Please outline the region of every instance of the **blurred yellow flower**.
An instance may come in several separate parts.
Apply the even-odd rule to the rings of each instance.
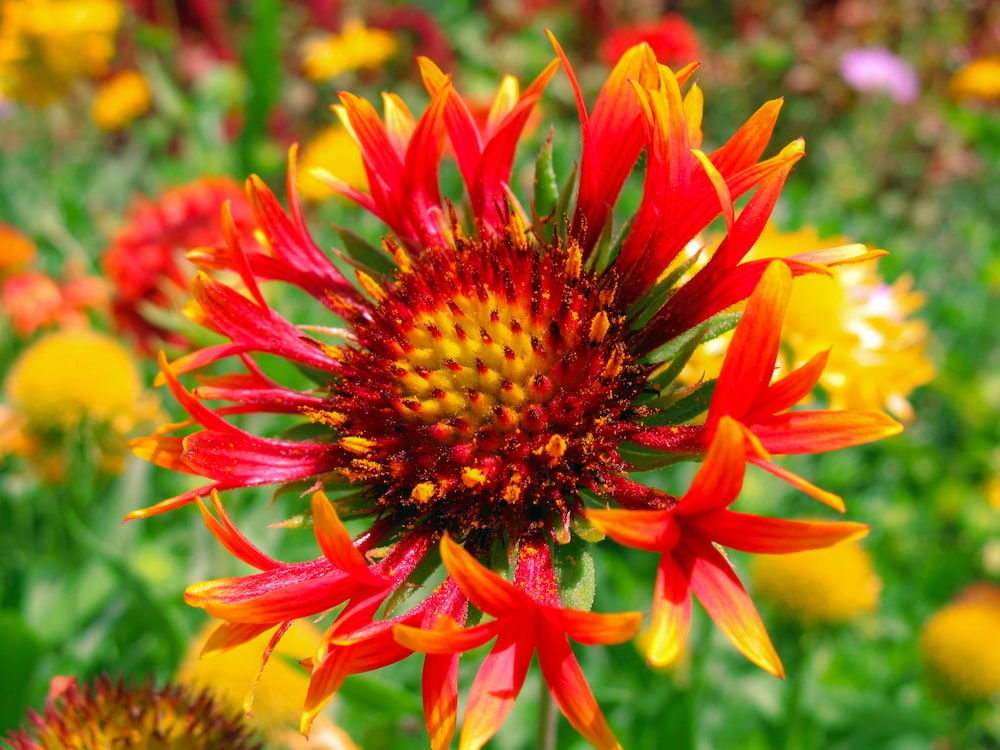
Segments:
[[[989,56],[972,61],[956,72],[949,83],[948,92],[951,98],[958,100],[975,99],[992,102],[1000,100],[1000,56]]]
[[[875,260],[831,268],[831,276],[812,274],[796,278],[783,329],[782,342],[793,361],[779,361],[779,368],[783,373],[802,366],[814,355],[829,348],[829,360],[818,382],[833,409],[870,410],[887,409],[901,420],[912,419],[912,408],[907,398],[913,389],[930,381],[935,371],[925,355],[928,333],[925,321],[908,318],[925,303],[922,295],[912,291],[912,279],[906,275],[889,286],[880,278]],[[850,244],[840,236],[821,240],[815,230],[807,228],[796,232],[781,232],[769,224],[746,258],[783,257]],[[683,376],[688,382],[718,375],[728,340],[728,335],[705,343],[690,360]]]
[[[351,186],[359,190],[367,190],[368,183],[360,150],[348,131],[340,125],[333,125],[319,132],[305,145],[299,157],[297,177],[297,188],[303,199],[310,201],[320,201],[334,195],[335,191],[324,182],[310,172],[315,168],[322,169]]]
[[[32,262],[37,254],[37,249],[33,241],[19,231],[16,227],[0,222],[0,278],[8,273],[18,271]]]
[[[844,542],[827,548],[782,555],[760,555],[754,558],[752,577],[754,593],[761,599],[768,602],[785,617],[804,626],[851,621],[860,614],[877,608],[881,581],[874,571],[868,553],[856,542]]]
[[[134,70],[126,70],[118,73],[100,86],[91,107],[91,118],[101,128],[107,131],[115,131],[125,128],[134,120],[148,111],[151,105],[151,93],[148,83],[142,74]]]
[[[114,38],[122,16],[122,4],[115,0],[4,0],[0,5],[0,91],[4,96],[41,107],[62,97],[78,77],[102,75],[113,55],[115,47]]]
[[[344,23],[343,31],[338,34],[330,34],[305,41],[303,49],[303,70],[306,76],[312,80],[318,81],[330,79],[344,72],[368,68],[377,68],[395,53],[398,45],[393,35],[388,31],[367,27],[357,19],[351,19]]]
[[[0,455],[13,454],[26,456],[46,479],[54,481],[62,478],[69,460],[65,450],[75,432],[85,425],[95,428],[88,446],[96,452],[94,458],[102,472],[111,473],[121,470],[127,447],[126,437],[134,428],[156,417],[157,401],[143,387],[139,371],[128,351],[112,338],[87,328],[59,330],[45,336],[21,353],[7,372],[3,388],[7,406],[0,414]]]
[[[248,642],[224,652],[216,652],[201,658],[201,653],[214,630],[223,623],[216,620],[208,622],[193,640],[175,676],[175,682],[193,689],[208,691],[216,703],[227,709],[238,711],[252,710],[252,718],[249,723],[259,729],[269,741],[269,746],[305,750],[357,750],[345,733],[329,721],[316,722],[307,741],[297,730],[310,679],[310,672],[296,661],[316,652],[321,636],[320,631],[307,620],[295,621],[276,646],[254,690],[252,706],[247,706],[248,691],[259,671],[262,653],[274,631],[269,631]]]
[[[968,588],[953,602],[930,617],[924,625],[920,637],[920,650],[933,688],[944,696],[971,702],[989,698],[1000,692],[1000,588],[991,584],[978,584]]]

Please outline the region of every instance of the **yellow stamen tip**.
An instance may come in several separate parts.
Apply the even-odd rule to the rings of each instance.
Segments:
[[[366,455],[375,445],[375,441],[370,439],[357,436],[346,436],[339,441],[339,445],[346,450],[357,455]]]
[[[589,337],[592,342],[596,343],[600,343],[604,338],[610,328],[610,319],[605,311],[601,310],[594,317],[591,322]]]
[[[411,492],[411,497],[419,503],[425,503],[432,499],[435,493],[435,485],[431,482],[421,482],[415,486]]]
[[[463,484],[467,487],[471,489],[479,486],[485,483],[486,479],[485,473],[479,469],[471,467],[464,467],[461,476]]]
[[[363,271],[357,269],[356,274],[356,278],[366,293],[376,302],[381,303],[385,300],[387,296],[383,288],[369,275]]]
[[[544,448],[544,453],[554,460],[561,458],[566,453],[567,443],[564,437],[558,434],[552,434]]]

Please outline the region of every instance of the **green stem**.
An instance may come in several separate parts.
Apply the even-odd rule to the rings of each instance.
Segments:
[[[540,750],[554,750],[556,746],[558,719],[557,707],[546,683],[540,680],[538,732],[536,747]]]
[[[806,634],[800,631],[797,636],[788,640],[789,646],[784,660],[786,667],[786,687],[784,709],[783,741],[780,746],[786,750],[800,750],[803,746],[803,737],[804,731],[801,708],[801,702],[807,664],[807,646],[805,642]]]

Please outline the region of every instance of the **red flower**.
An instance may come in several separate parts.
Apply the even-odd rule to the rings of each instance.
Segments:
[[[617,26],[604,36],[598,50],[598,57],[604,65],[612,66],[629,49],[644,42],[649,45],[656,57],[667,65],[685,65],[700,58],[700,43],[693,26],[680,14],[667,13],[654,23],[641,23]]]
[[[161,341],[184,347],[187,339],[176,330],[168,330],[160,316],[150,316],[149,308],[159,308],[179,314],[181,301],[186,294],[193,270],[184,260],[184,253],[193,248],[222,245],[226,242],[220,221],[222,205],[228,201],[237,230],[247,243],[251,241],[255,226],[245,194],[237,183],[227,178],[206,178],[166,192],[155,201],[142,199],[132,208],[128,225],[120,231],[102,257],[102,269],[114,287],[113,312],[120,328],[134,336],[140,349],[149,354]]]
[[[598,747],[617,747],[567,642],[613,643],[634,633],[637,615],[595,615],[571,608],[557,550],[574,542],[574,530],[589,517],[612,537],[662,553],[655,619],[658,661],[679,642],[692,590],[746,654],[773,672],[780,669],[748,599],[713,542],[755,550],[820,546],[860,532],[858,525],[804,525],[730,512],[748,460],[769,467],[766,451],[825,450],[896,432],[892,420],[786,411],[804,395],[810,370],[770,385],[775,337],[791,276],[824,271],[824,266],[802,261],[739,264],[762,230],[792,165],[804,154],[800,140],[761,162],[779,107],[775,101],[762,107],[724,146],[709,154],[701,152],[701,92],[680,93],[694,66],[675,74],[659,64],[646,44],[625,52],[590,110],[557,43],[578,102],[583,141],[576,201],[561,200],[541,155],[530,217],[511,187],[517,141],[555,68],[547,67],[524,92],[505,84],[485,125],[478,125],[447,76],[426,60],[420,66],[431,102],[419,118],[395,95],[385,95],[384,120],[362,99],[343,93],[339,113],[362,151],[370,193],[326,179],[389,227],[380,251],[353,241],[343,250],[355,271],[351,280],[310,240],[295,193],[294,150],[289,175],[288,213],[258,178],[249,180],[250,207],[262,242],[247,243],[230,210],[223,215],[226,244],[188,253],[202,269],[237,273],[239,288],[202,273],[192,282],[198,319],[227,340],[169,362],[161,358],[162,378],[190,418],[135,442],[136,453],[162,466],[203,477],[207,483],[129,517],[151,516],[211,494],[217,515],[205,519],[223,546],[261,572],[190,587],[187,601],[225,619],[217,644],[229,646],[299,617],[331,617],[321,648],[309,661],[313,678],[303,714],[304,729],[347,676],[425,652],[423,693],[432,746],[447,746],[456,726],[458,653],[496,638],[472,687],[460,744],[479,748],[495,732],[512,707],[534,652],[557,703],[573,726]],[[310,562],[282,563],[253,548],[224,513],[218,493],[262,484],[312,494],[311,515],[322,556]],[[753,293],[710,406],[711,382],[690,393],[673,381],[704,323]],[[678,501],[629,477],[631,471],[684,458],[705,458],[693,488]],[[292,285],[327,308],[330,323],[296,325],[270,305],[260,286],[267,281]],[[721,213],[728,238],[689,281],[675,261],[682,247]],[[621,239],[611,242],[618,193],[644,150],[644,196]],[[315,388],[297,389],[267,376],[255,360],[260,354],[287,360],[315,377]],[[240,414],[300,415],[302,428],[262,436],[239,427]],[[442,196],[438,174],[446,142],[456,157],[469,205]],[[233,365],[187,389],[183,376],[224,359]],[[368,524],[353,541],[337,518],[340,512]],[[442,562],[447,576],[433,592],[420,587]],[[508,582],[483,565],[506,558],[512,571]],[[465,629],[470,602],[492,619]],[[750,201],[737,216],[732,201],[746,193]],[[593,510],[587,497],[621,510]],[[821,257],[843,262],[848,252]]]
[[[783,669],[754,606],[723,554],[714,545],[720,545],[755,553],[787,553],[830,546],[838,542],[867,535],[867,526],[854,523],[797,522],[728,511],[741,489],[745,467],[744,439],[740,426],[728,416],[722,416],[710,448],[692,484],[682,499],[666,501],[662,510],[588,510],[585,515],[594,526],[623,545],[661,553],[653,604],[652,635],[647,653],[651,664],[667,665],[681,652],[690,623],[692,593],[697,596],[711,617],[742,653],[749,659],[773,674],[783,676]]]

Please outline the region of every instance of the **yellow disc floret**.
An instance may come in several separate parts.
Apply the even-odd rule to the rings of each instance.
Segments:
[[[503,306],[493,293],[488,293],[482,301],[474,297],[454,295],[444,309],[425,311],[415,321],[408,338],[411,346],[397,362],[394,371],[400,382],[402,415],[415,417],[427,424],[459,417],[470,429],[498,418],[512,427],[517,420],[517,414],[526,403],[544,398],[537,381],[551,369],[552,357],[537,335],[525,329],[520,321],[529,319],[528,310]]]

